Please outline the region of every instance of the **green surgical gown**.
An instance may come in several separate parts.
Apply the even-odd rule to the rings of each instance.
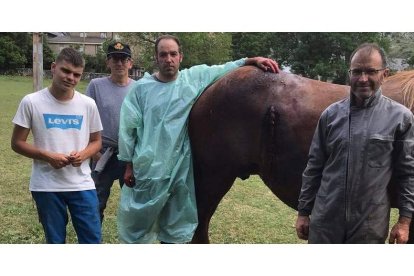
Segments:
[[[187,126],[189,113],[197,98],[209,84],[233,69],[244,65],[246,59],[241,59],[236,61],[214,66],[201,65],[180,71],[176,80],[167,83],[163,83],[147,73],[133,86],[123,102],[121,110],[119,137],[119,160],[133,163],[135,185],[131,188],[124,185],[122,189],[117,219],[120,241],[126,243],[151,243],[157,240],[170,243],[185,243],[191,241],[198,222],[195,195],[191,152]]]

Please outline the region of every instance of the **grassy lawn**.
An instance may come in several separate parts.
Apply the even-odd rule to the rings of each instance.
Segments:
[[[14,77],[0,76],[0,95],[2,99],[0,103],[0,152],[0,183],[1,187],[0,200],[0,244],[30,244],[44,243],[43,230],[37,218],[37,213],[28,188],[31,169],[31,160],[13,152],[10,147],[10,139],[13,125],[11,121],[16,111],[21,98],[32,90],[32,78]],[[262,182],[257,176],[244,181],[237,180],[235,184],[219,205],[210,225],[210,243],[227,244],[261,244],[304,243],[296,237],[294,226],[296,216],[296,212],[280,202]],[[116,213],[119,196],[119,185],[115,183],[108,205],[103,226],[103,235],[104,243],[118,243],[116,225]],[[70,224],[68,228],[68,243],[76,243],[76,236]],[[84,92],[88,83],[82,82],[78,87],[78,91]],[[44,86],[48,85],[51,81],[45,80]],[[393,211],[393,221],[395,221],[395,211]]]

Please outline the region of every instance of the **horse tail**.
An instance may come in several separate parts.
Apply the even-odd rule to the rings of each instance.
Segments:
[[[387,78],[387,81],[394,81],[398,83],[401,83],[402,103],[404,105],[408,108],[414,112],[414,70],[410,70],[412,71],[403,71],[396,74]]]

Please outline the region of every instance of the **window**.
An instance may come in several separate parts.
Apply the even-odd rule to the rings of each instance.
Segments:
[[[107,38],[107,33],[100,33],[100,38]]]

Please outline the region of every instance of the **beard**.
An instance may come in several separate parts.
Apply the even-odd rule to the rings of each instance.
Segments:
[[[178,68],[172,67],[167,67],[165,68],[160,68],[160,71],[159,71],[161,75],[168,77],[172,77],[176,76],[178,72]]]

